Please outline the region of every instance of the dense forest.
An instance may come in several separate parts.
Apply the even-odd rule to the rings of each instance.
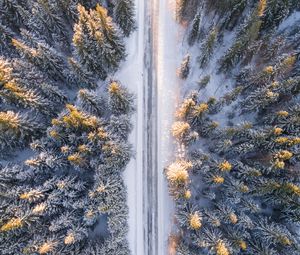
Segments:
[[[161,16],[166,15],[166,10],[159,11],[167,1],[101,0],[0,0],[0,255],[131,255],[127,222],[142,222],[143,244],[132,244],[151,251],[162,233],[146,231],[159,222],[158,215],[170,212],[151,214],[163,200],[156,202],[147,197],[161,198],[160,180],[151,180],[155,189],[148,195],[151,186],[147,152],[163,154],[149,129],[150,125],[164,125],[166,120],[156,120],[155,111],[164,111],[149,89],[157,89],[158,83],[155,78],[160,67],[159,77],[163,82],[169,69],[159,57],[166,56],[164,44],[181,47],[171,58],[185,53],[176,75],[180,84],[179,101],[171,131],[176,146],[172,161],[164,170],[175,209],[175,226],[170,238],[171,250],[181,255],[300,255],[300,0],[167,0],[168,7],[172,12],[172,2],[176,3],[175,14],[179,29],[177,38],[163,36],[161,32],[171,28]],[[134,41],[138,45],[132,58],[137,58],[143,72],[135,76],[125,68],[126,75],[141,82],[143,94],[138,94],[142,114],[132,122],[135,109],[135,96],[117,75],[127,58],[128,38],[137,28],[136,15],[143,25]],[[138,185],[132,180],[133,190],[143,198],[132,205],[135,218],[129,221],[129,208],[123,173],[134,153],[128,137],[135,124],[140,126],[135,136],[136,148],[143,151],[142,162],[135,163],[144,181]],[[149,140],[151,145],[144,149],[138,146]],[[136,14],[135,3],[144,3],[139,5],[140,16]],[[135,237],[141,232],[135,227]],[[175,39],[184,40],[176,45]],[[150,114],[145,121],[143,114]]]
[[[172,237],[177,242],[177,254],[184,255],[204,254],[225,255],[237,254],[258,255],[300,255],[300,106],[299,102],[300,82],[300,2],[296,0],[221,0],[217,1],[177,0],[177,21],[187,28],[184,45],[188,51],[178,71],[179,77],[183,80],[182,95],[186,95],[176,112],[176,119],[172,128],[172,133],[178,144],[181,153],[174,156],[174,162],[167,166],[165,170],[170,192],[175,201],[177,230]]]
[[[77,0],[0,0],[0,154],[1,158],[0,175],[0,255],[43,254],[104,254],[130,254],[127,239],[127,223],[128,209],[126,201],[126,189],[121,175],[132,154],[128,139],[129,132],[132,128],[131,115],[134,111],[134,96],[117,80],[112,77],[126,57],[124,38],[129,36],[136,28],[134,17],[134,2],[130,0],[85,1]]]

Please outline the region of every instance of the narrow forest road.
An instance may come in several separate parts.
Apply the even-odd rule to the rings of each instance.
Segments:
[[[173,216],[172,201],[168,194],[167,183],[164,176],[163,169],[168,163],[171,158],[174,147],[170,135],[170,129],[178,99],[179,89],[179,82],[176,76],[176,70],[182,56],[179,51],[181,42],[180,29],[174,20],[175,0],[158,0],[144,1],[136,0],[137,17],[138,29],[128,41],[127,46],[128,55],[127,60],[116,75],[119,80],[137,95],[136,105],[137,110],[133,120],[134,128],[129,140],[133,144],[136,155],[129,164],[124,174],[124,178],[128,193],[129,217],[129,233],[128,238],[132,255],[168,255],[168,237],[171,231]]]
[[[173,221],[174,215],[173,202],[169,195],[167,182],[163,170],[174,158],[176,148],[177,148],[171,135],[171,127],[174,121],[174,113],[178,104],[180,91],[180,81],[176,74],[177,69],[180,64],[182,57],[181,49],[182,45],[183,31],[181,27],[176,23],[175,14],[176,0],[153,0],[156,4],[156,10],[153,17],[154,21],[154,51],[155,73],[155,79],[157,90],[157,103],[156,107],[157,121],[157,132],[155,138],[157,141],[157,174],[156,178],[157,184],[157,218],[157,252],[152,255],[173,255],[168,247],[168,239],[174,225]]]
[[[152,0],[150,8],[150,54],[151,58],[149,67],[148,92],[148,111],[146,123],[148,123],[147,159],[148,187],[147,193],[148,217],[148,251],[147,255],[163,255],[170,254],[168,250],[168,238],[171,232],[173,224],[173,206],[172,201],[168,194],[167,182],[164,175],[163,169],[167,165],[174,155],[174,151],[176,147],[172,142],[173,140],[170,132],[172,124],[174,120],[174,112],[178,103],[179,95],[180,82],[176,75],[176,71],[182,58],[181,47],[183,32],[175,19],[175,0]]]

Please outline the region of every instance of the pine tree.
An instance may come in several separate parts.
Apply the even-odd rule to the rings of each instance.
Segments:
[[[282,226],[277,225],[274,223],[268,223],[267,219],[262,219],[261,221],[257,223],[257,230],[259,231],[256,236],[257,237],[263,241],[264,241],[276,244],[274,245],[288,246],[292,245],[293,240],[292,239],[290,233]]]
[[[67,102],[67,98],[61,90],[57,87],[46,83],[42,83],[41,85],[40,83],[41,94],[45,97],[46,97],[51,101],[60,104],[66,103]]]
[[[124,59],[125,57],[125,46],[123,41],[120,37],[116,28],[112,21],[112,20],[108,15],[107,10],[98,4],[96,7],[96,13],[99,18],[103,35],[106,42],[111,46],[110,51],[106,52],[105,51],[105,56],[106,60],[109,64],[109,68],[113,71],[114,70],[118,67],[120,61]]]
[[[279,25],[282,20],[290,13],[290,8],[291,4],[289,0],[280,1],[276,0],[269,0],[271,1],[267,1],[267,4],[266,9],[264,13],[263,20],[263,29],[272,28]]]
[[[22,87],[13,81],[6,83],[5,84],[0,90],[0,97],[5,101],[13,105],[20,106],[27,108],[31,108],[41,112],[45,114],[53,114],[54,106],[54,105],[45,98],[41,97],[37,92],[33,90],[29,90]]]
[[[199,63],[201,68],[205,67],[208,63],[213,53],[213,50],[216,42],[217,36],[218,33],[217,28],[213,28],[209,34],[208,35],[202,47],[202,50],[201,57],[198,58]]]
[[[60,43],[68,41],[65,23],[59,9],[56,5],[56,2],[52,2],[47,0],[38,0],[32,3],[32,14],[29,19],[28,26],[34,28],[33,32],[40,36],[49,43]]]
[[[69,58],[68,61],[70,68],[72,77],[74,76],[73,80],[81,87],[89,87],[94,88],[96,82],[93,80],[95,79],[93,76],[92,72],[87,71],[85,67],[84,67],[74,59],[73,58]]]
[[[180,140],[180,139],[184,139],[184,137],[185,137],[189,134],[190,130],[190,125],[188,123],[184,122],[183,122],[177,121],[179,122],[175,122],[172,127],[172,133],[174,137]]]
[[[0,3],[0,12],[1,22],[5,22],[5,25],[9,26],[9,27],[18,29],[20,27],[25,23],[26,23],[26,18],[29,18],[25,16],[24,17],[23,13],[28,11],[28,9],[29,5],[27,1],[19,0],[1,0]]]
[[[13,70],[10,63],[0,58],[0,86],[1,84],[0,91],[0,97],[6,102],[10,104],[27,108],[31,108],[41,112],[45,114],[52,114],[55,107],[49,100],[42,96],[34,89],[29,89],[23,86],[18,79],[13,78]]]
[[[105,79],[107,75],[107,71],[104,65],[103,52],[104,42],[103,36],[101,32],[99,22],[96,21],[92,15],[92,13],[88,13],[82,5],[78,5],[79,19],[78,23],[74,25],[74,29],[73,44],[74,42],[76,56],[79,60],[80,64],[84,66],[89,72],[95,72],[101,79]],[[89,53],[92,52],[93,56]]]
[[[132,94],[129,93],[126,88],[122,87],[118,82],[114,81],[112,81],[109,86],[108,90],[109,94],[109,106],[111,110],[114,115],[129,114],[134,110],[133,103],[133,98]]]
[[[6,59],[0,57],[0,149],[4,167],[0,166],[1,215],[0,220],[0,249],[2,255],[29,254],[130,254],[129,247],[126,237],[128,229],[127,223],[128,211],[126,200],[126,189],[121,175],[132,154],[131,147],[127,142],[128,136],[131,129],[130,116],[133,110],[133,96],[121,85],[109,86],[109,91],[80,89],[76,100],[75,95],[79,87],[95,88],[100,75],[103,80],[108,73],[116,71],[120,61],[125,58],[125,48],[118,31],[104,8],[98,6],[96,10],[86,11],[80,4],[78,18],[75,7],[79,1],[89,8],[95,8],[97,1],[57,0],[53,1],[43,0],[34,1],[12,0],[0,0],[0,29],[1,33],[0,52]],[[77,21],[74,38],[75,54],[69,58],[70,40],[69,28]],[[114,4],[102,1],[112,13]],[[66,102],[70,102],[62,112],[61,109]],[[17,149],[18,155],[9,155]],[[104,230],[98,233],[99,224]]]
[[[132,125],[131,125],[129,116],[127,115],[123,115],[119,116],[113,116],[110,118],[109,129],[113,135],[113,137],[115,133],[116,139],[119,137],[124,140],[126,140],[128,139],[128,135],[132,129]]]
[[[12,68],[9,62],[2,58],[0,60],[0,83],[1,87],[11,80],[12,78]]]
[[[107,16],[107,11],[99,5],[97,6],[96,11],[90,9],[90,12],[86,11],[84,7],[78,4],[79,19],[78,23],[75,25],[74,30],[73,42],[75,46],[76,59],[77,57],[80,63],[86,68],[88,72],[95,72],[103,81],[107,76],[107,74],[115,71],[118,66],[120,61],[125,58],[125,48],[123,43],[118,34],[116,29],[113,24],[111,18]]]
[[[210,75],[207,79],[205,72],[201,74],[204,78],[198,82],[200,89],[212,84],[200,93],[188,93],[196,86],[185,84],[184,91],[188,95],[183,99],[176,112],[172,131],[178,145],[174,161],[164,170],[168,181],[170,194],[174,197],[180,243],[176,249],[177,254],[217,254],[221,255],[238,254],[299,254],[299,248],[296,243],[299,237],[294,227],[299,221],[299,199],[300,189],[297,166],[299,162],[298,150],[300,130],[298,96],[299,91],[298,58],[294,53],[299,45],[295,42],[298,32],[292,24],[289,28],[278,27],[282,20],[295,10],[295,1],[267,1],[263,0],[254,2],[233,0],[206,1],[202,13],[206,15],[207,24],[202,24],[200,29],[207,28],[211,24],[216,24],[219,33],[218,38],[222,45],[215,45],[216,50],[221,53],[227,47],[228,38],[236,33],[236,40],[220,61],[227,74],[216,76],[213,67],[209,68]],[[190,144],[185,142],[192,132],[197,132],[201,138],[197,143]],[[191,162],[192,167],[184,171],[177,162]],[[212,85],[220,79],[224,85],[215,91],[211,91]],[[215,93],[217,97],[209,97],[211,93]],[[186,1],[187,7],[193,1]],[[249,62],[246,68],[241,67]],[[267,21],[271,16],[275,19]],[[246,120],[238,123],[240,119]],[[183,21],[188,21],[184,16]],[[243,25],[238,25],[244,20]],[[268,56],[267,51],[272,51]],[[191,10],[185,9],[186,13]]]
[[[135,18],[134,6],[134,2],[131,0],[118,0],[114,8],[114,20],[119,27],[120,27],[123,32],[123,34],[127,37],[132,33],[136,26],[134,16]]]
[[[70,20],[68,21],[71,23],[75,21],[77,17],[76,6],[77,8],[78,0],[66,0],[68,1],[62,0],[57,0],[56,3],[57,8],[59,8],[62,12],[66,14],[66,18]]]
[[[15,36],[15,33],[8,27],[5,25],[0,21],[0,54],[3,56],[10,55],[14,52],[14,48],[11,43],[12,38],[16,37]]]
[[[262,17],[264,14],[266,7],[266,0],[260,0],[250,16],[244,25],[240,29],[237,36],[236,40],[231,48],[225,54],[220,61],[220,70],[227,70],[231,67],[238,63],[245,54],[246,48],[250,46],[250,44],[254,42],[258,39],[261,28],[262,22]]]
[[[195,16],[192,22],[191,29],[190,33],[189,34],[188,42],[191,47],[195,42],[197,42],[199,40],[201,33],[201,29],[202,13],[201,15],[202,11],[203,10],[199,10]]]
[[[37,67],[42,71],[48,74],[50,78],[54,79],[56,81],[63,81],[63,82],[67,81],[70,74],[67,66],[66,65],[62,55],[53,48],[46,44],[41,42],[35,42],[37,47],[29,47],[24,43],[13,38],[12,42],[15,47],[20,53],[21,56],[30,62]]]
[[[81,107],[86,111],[92,114],[94,114],[98,116],[100,116],[104,115],[105,109],[106,107],[104,99],[99,95],[98,95],[93,92],[83,89],[84,90],[80,90],[78,94],[80,102]]]
[[[232,0],[228,1],[226,0],[224,1],[219,1],[215,3],[215,7],[217,12],[221,13],[221,19],[219,23],[220,27],[220,30],[223,30],[223,28],[231,30],[235,27],[242,16],[242,15],[244,11],[247,6],[247,0]]]
[[[203,89],[209,84],[211,76],[209,75],[207,75],[205,76],[197,82],[199,86],[199,90]]]
[[[181,105],[176,112],[175,116],[179,119],[183,120],[187,120],[187,119],[191,114],[193,110],[194,109],[197,102],[195,100],[195,95],[193,94],[192,93],[191,97],[185,99]]]
[[[174,163],[173,163],[167,167],[166,172],[167,179],[173,184],[175,185],[179,185],[187,183],[189,178],[189,174],[188,171],[192,166],[190,162],[182,161],[178,161]]]
[[[182,79],[187,79],[188,76],[190,72],[190,62],[191,58],[189,54],[185,56],[178,71],[179,77]]]
[[[0,112],[0,128],[1,132],[0,139],[0,149],[2,152],[6,149],[10,149],[14,148],[18,146],[23,147],[35,138],[40,136],[43,131],[43,126],[39,124],[35,118],[31,118],[27,115],[13,112],[11,110],[6,112]]]
[[[176,15],[179,22],[181,22],[185,19],[187,7],[188,5],[188,0],[177,0],[176,3]]]

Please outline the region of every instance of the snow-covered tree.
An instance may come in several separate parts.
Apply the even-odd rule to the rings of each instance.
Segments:
[[[226,70],[236,64],[240,61],[242,57],[246,55],[247,49],[250,45],[258,39],[262,24],[262,18],[266,9],[266,0],[260,0],[257,5],[252,12],[247,21],[243,24],[239,30],[236,40],[232,46],[225,54],[222,58],[220,62],[220,70]]]
[[[99,78],[104,79],[110,74],[116,71],[120,63],[125,57],[125,48],[122,37],[103,5],[115,19],[127,19],[119,27],[124,30],[124,35],[131,32],[134,27],[133,3],[129,0],[122,4],[117,5],[111,1],[51,0],[26,1],[22,0],[0,0],[0,92],[0,154],[1,159],[0,174],[1,211],[0,222],[0,253],[4,255],[27,254],[130,254],[128,242],[126,238],[128,230],[127,222],[128,212],[126,201],[126,188],[123,182],[122,173],[132,154],[130,145],[127,140],[132,127],[130,121],[133,110],[133,96],[127,89],[119,84],[117,89],[110,86],[106,89],[95,87],[100,83]],[[74,25],[73,46],[71,30]]]
[[[188,76],[190,72],[190,64],[191,58],[189,54],[185,56],[183,60],[179,69],[178,70],[179,77],[182,79],[187,79]]]
[[[0,147],[2,152],[18,146],[23,147],[33,140],[34,138],[38,137],[42,132],[44,126],[40,125],[36,119],[24,114],[17,113],[10,111],[5,112],[0,112],[0,127],[1,131],[0,142]]]
[[[78,5],[79,19],[78,23],[74,27],[74,32],[73,41],[75,48],[75,57],[79,59],[80,64],[86,68],[88,72],[95,72],[101,79],[105,79],[108,73],[115,71],[118,66],[120,61],[125,58],[125,50],[124,45],[111,19],[108,15],[106,9],[99,5],[97,5],[96,10],[87,11],[82,5]]]
[[[201,30],[202,14],[201,10],[199,10],[195,16],[192,22],[191,29],[188,40],[189,45],[192,45],[200,39],[201,34]]]
[[[49,75],[49,77],[55,80],[66,82],[69,77],[69,73],[67,65],[65,63],[63,56],[53,48],[46,44],[41,42],[35,42],[36,47],[30,47],[21,41],[14,39],[12,41],[13,44],[20,53],[21,56],[28,61],[45,73]]]
[[[135,8],[133,0],[117,0],[114,9],[114,20],[118,25],[121,29],[124,35],[127,37],[132,33],[136,26],[134,16],[135,18]]]
[[[294,1],[256,1],[223,0],[219,1],[199,1],[203,5],[199,12],[206,19],[199,23],[199,16],[189,15],[192,1],[183,1],[184,11],[180,21],[184,26],[193,18],[186,31],[189,35],[183,44],[197,42],[198,31],[214,35],[213,40],[204,40],[192,47],[191,52],[203,48],[199,60],[209,67],[201,69],[191,61],[189,68],[193,76],[182,84],[183,97],[175,113],[175,118],[171,131],[175,139],[176,150],[173,161],[165,169],[165,174],[168,181],[169,191],[175,202],[176,225],[178,229],[174,250],[179,254],[215,254],[219,255],[240,254],[299,254],[299,236],[298,229],[300,208],[299,204],[300,185],[298,175],[300,134],[299,107],[299,59],[297,54],[299,45],[297,41],[299,31],[297,27],[298,21],[294,21],[291,15],[297,8]],[[187,142],[194,132],[200,138],[193,143]],[[218,59],[223,73],[219,73],[215,64]],[[218,31],[218,35],[214,34],[210,24],[214,24]],[[207,56],[206,45],[213,45]],[[189,167],[185,168],[180,162],[188,162]],[[195,83],[195,77],[200,77]],[[224,51],[225,55],[219,58]],[[207,43],[214,40],[213,44]],[[230,40],[235,36],[236,40]]]
[[[209,33],[202,47],[202,50],[201,55],[198,59],[201,68],[202,68],[206,66],[211,57],[212,56],[218,33],[217,28],[213,28]]]
[[[133,103],[133,95],[128,92],[126,88],[122,86],[119,82],[115,81],[111,81],[108,88],[109,96],[109,106],[111,110],[114,115],[129,114],[134,110]]]
[[[110,51],[105,52],[105,56],[106,60],[109,64],[109,67],[113,70],[115,70],[118,66],[120,61],[124,59],[125,57],[125,46],[123,41],[115,25],[112,21],[111,17],[108,16],[107,10],[103,7],[97,4],[96,9],[96,14],[99,19],[101,26],[102,31],[106,44],[107,42],[110,46]]]

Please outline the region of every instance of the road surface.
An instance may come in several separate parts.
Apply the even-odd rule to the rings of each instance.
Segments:
[[[182,36],[179,27],[174,20],[174,8],[175,0],[152,0],[146,1],[136,0],[138,31],[128,40],[128,57],[117,77],[132,91],[137,94],[137,111],[133,119],[134,127],[130,140],[134,147],[137,156],[129,164],[124,174],[125,182],[128,188],[129,222],[129,233],[128,237],[131,250],[133,255],[168,255],[168,237],[171,231],[173,215],[172,201],[168,194],[167,184],[162,170],[172,158],[173,146],[169,131],[173,121],[174,111],[178,100],[179,82],[176,76],[176,69],[180,62],[182,55],[179,51]]]

